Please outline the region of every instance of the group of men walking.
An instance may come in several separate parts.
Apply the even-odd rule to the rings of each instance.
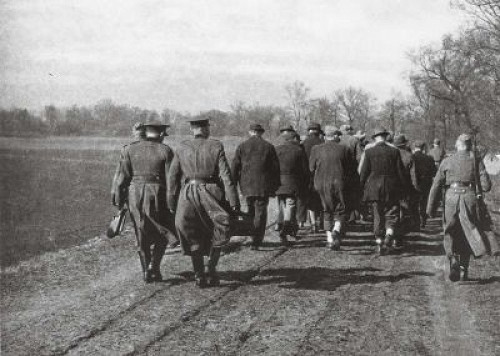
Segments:
[[[401,237],[409,230],[425,227],[427,216],[434,214],[439,188],[453,187],[456,183],[467,192],[459,205],[453,195],[453,207],[446,199],[445,230],[449,242],[444,245],[450,261],[450,280],[456,280],[459,272],[467,278],[468,260],[471,254],[478,254],[468,246],[467,236],[455,232],[461,225],[464,206],[468,207],[468,220],[472,225],[480,219],[470,211],[471,199],[475,199],[475,193],[469,197],[467,189],[477,185],[470,165],[473,160],[447,159],[441,164],[425,153],[425,142],[417,140],[413,143],[413,153],[405,136],[399,135],[391,139],[391,134],[383,128],[376,129],[372,136],[373,142],[365,145],[365,135],[355,135],[351,125],[322,127],[315,123],[308,125],[308,137],[303,142],[292,126],[282,127],[275,146],[263,139],[264,128],[258,124],[249,125],[249,138],[238,146],[231,166],[226,157],[222,143],[210,138],[210,120],[189,120],[193,138],[182,142],[176,152],[162,142],[167,125],[154,121],[145,122],[138,127],[139,140],[123,147],[112,187],[113,203],[119,207],[128,205],[135,229],[139,254],[145,282],[161,281],[160,262],[168,243],[179,239],[184,254],[191,256],[196,284],[201,287],[219,285],[220,281],[216,269],[222,248],[229,240],[233,218],[240,210],[238,186],[245,200],[248,212],[253,217],[252,249],[258,250],[265,236],[269,199],[276,196],[279,210],[276,226],[282,245],[289,246],[288,236],[297,238],[297,231],[309,215],[312,232],[325,229],[327,249],[340,250],[348,222],[367,217],[367,207],[371,208],[373,216],[373,229],[377,251],[382,255],[401,247]],[[489,179],[481,163],[478,167],[484,191],[489,190]],[[465,143],[465,151],[470,157],[470,147]],[[456,143],[468,141],[462,135]],[[206,266],[203,257],[208,256]],[[431,190],[431,199],[426,201]]]

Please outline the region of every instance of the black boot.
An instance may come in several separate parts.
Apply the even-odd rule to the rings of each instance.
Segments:
[[[216,270],[220,256],[220,252],[221,252],[220,248],[212,248],[210,252],[210,253],[207,265],[207,282],[208,286],[214,287],[220,285],[220,279]]]
[[[469,255],[461,255],[460,258],[460,281],[468,281],[468,271],[469,267],[470,257]]]
[[[150,270],[151,280],[156,282],[164,280],[163,279],[160,269],[161,261],[165,252],[166,246],[163,244],[156,244],[154,248],[152,257],[151,266]]]
[[[200,288],[205,288],[207,285],[206,277],[204,271],[204,265],[203,256],[198,254],[196,254],[191,256],[191,258],[195,275],[195,284]]]
[[[451,255],[449,258],[450,269],[449,276],[450,281],[455,282],[460,280],[460,274],[461,270],[460,266],[459,257],[458,255]]]
[[[147,283],[151,283],[152,281],[151,277],[150,264],[150,257],[145,251],[139,250],[138,253],[140,259],[141,267],[143,275],[143,280]]]

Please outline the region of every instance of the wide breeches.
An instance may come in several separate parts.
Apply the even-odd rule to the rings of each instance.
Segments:
[[[190,255],[194,252],[200,253],[205,255],[209,254],[211,247],[220,247],[224,245],[229,241],[230,235],[230,215],[224,199],[224,192],[215,184],[187,184],[182,189],[179,198],[175,220],[175,225],[177,229],[183,250],[186,255]]]

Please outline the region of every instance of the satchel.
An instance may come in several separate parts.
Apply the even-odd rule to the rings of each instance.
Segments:
[[[242,212],[238,212],[231,215],[230,222],[230,236],[251,236],[255,235],[254,221],[254,217],[247,213]]]
[[[112,219],[106,232],[106,235],[108,238],[112,238],[120,234],[123,229],[123,228],[125,221],[125,216],[127,209],[123,208],[118,211],[118,212]]]

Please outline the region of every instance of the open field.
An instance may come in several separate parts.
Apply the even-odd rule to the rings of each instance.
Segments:
[[[55,138],[43,139],[0,138],[0,179],[3,185],[0,191],[1,239],[2,250],[1,254],[2,266],[6,266],[41,253],[71,246],[94,237],[105,231],[108,223],[115,210],[110,203],[110,185],[121,147],[132,139],[128,138]],[[225,144],[230,159],[238,141],[233,138],[228,138]],[[175,148],[183,137],[168,138],[165,142]]]

